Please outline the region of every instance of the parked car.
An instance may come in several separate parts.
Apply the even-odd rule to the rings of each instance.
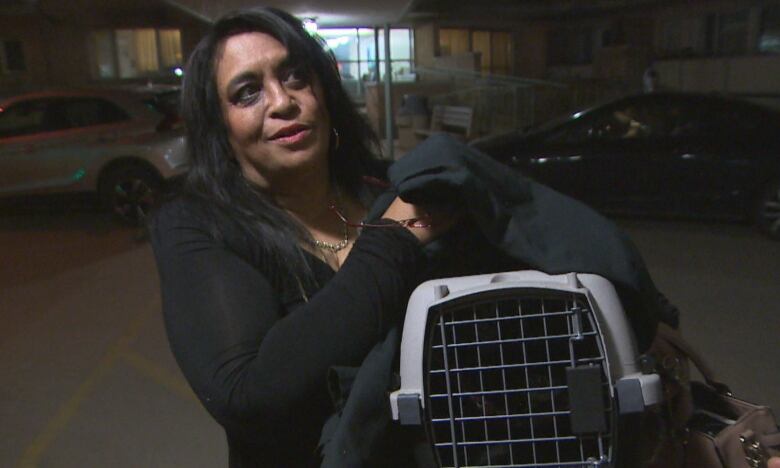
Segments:
[[[716,218],[747,219],[753,221],[772,237],[780,239],[780,113],[751,103],[719,95],[680,93],[655,93],[626,97],[579,112],[528,131],[483,138],[472,143],[476,147],[552,188],[582,200],[605,212]]]
[[[0,99],[0,196],[9,196],[72,192],[96,192],[102,204],[125,220],[135,223],[140,222],[154,203],[166,181],[182,173],[187,165],[184,133],[174,108],[169,105],[171,89],[156,93],[150,89],[143,92],[103,89],[62,89],[28,93]]]

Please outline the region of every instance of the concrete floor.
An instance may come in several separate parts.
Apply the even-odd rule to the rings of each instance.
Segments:
[[[68,213],[33,213],[0,218],[0,243],[3,261],[0,265],[0,309],[3,319],[0,343],[0,467],[226,467],[227,450],[222,431],[202,409],[179,372],[168,349],[161,322],[157,275],[149,246],[136,240],[137,231],[117,227],[106,216],[87,212]]]
[[[3,324],[0,330],[0,467],[226,467],[226,445],[221,431],[195,400],[170,356],[162,327],[156,271],[148,244],[138,241],[135,230],[115,226],[106,216],[85,210],[42,212],[0,213],[0,312]],[[620,221],[637,242],[660,288],[683,310],[683,331],[739,395],[780,409],[780,355],[777,351],[780,317],[780,243],[770,242],[746,226],[673,222]]]
[[[681,311],[681,329],[687,338],[711,364],[720,379],[729,384],[736,395],[755,402],[771,406],[777,412],[780,408],[780,242],[768,240],[749,226],[702,223],[620,221],[623,226],[637,244],[659,288]]]

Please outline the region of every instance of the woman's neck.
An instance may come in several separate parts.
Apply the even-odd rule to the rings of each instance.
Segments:
[[[334,204],[339,213],[349,219],[362,219],[365,215],[365,209],[357,200],[345,193],[340,193],[335,183],[328,182],[323,184],[305,185],[297,185],[308,189],[290,194],[275,194],[276,202],[285,209],[307,229],[315,243],[304,242],[301,246],[328,264],[333,270],[338,270],[351,249],[351,243],[357,237],[358,233],[354,227],[349,226],[335,213],[330,209],[330,205]],[[316,242],[323,242],[330,245],[346,243],[335,252],[318,246]]]
[[[305,224],[313,222],[320,218],[327,209],[328,205],[332,200],[331,189],[327,186],[317,189],[310,187],[306,187],[305,191],[301,191],[297,193],[275,195],[275,199],[278,204],[292,215]]]

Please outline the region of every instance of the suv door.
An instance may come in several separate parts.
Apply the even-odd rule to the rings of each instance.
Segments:
[[[47,191],[94,190],[94,184],[84,184],[85,177],[99,167],[99,158],[106,156],[106,145],[117,138],[117,124],[130,119],[128,115],[116,106],[106,100],[94,97],[68,97],[60,98],[32,99],[12,105],[0,115],[0,187],[3,192],[20,194]]]
[[[752,201],[752,194],[756,191],[755,182],[763,179],[761,159],[772,150],[766,135],[775,133],[766,131],[767,116],[756,110],[736,102],[704,100],[697,103],[677,106],[681,119],[670,137],[675,141],[674,170],[678,184],[680,204],[689,212],[710,215],[741,216]]]
[[[43,174],[48,172],[41,160],[40,155],[47,147],[56,146],[59,133],[68,126],[62,117],[52,113],[52,99],[33,99],[13,103],[0,114],[0,191],[7,193],[22,193],[33,191],[38,185],[43,185],[46,178]]]
[[[540,178],[549,180],[554,187],[597,206],[612,210],[655,211],[667,203],[670,195],[664,188],[666,172],[665,154],[668,143],[664,140],[665,128],[665,112],[662,103],[640,97],[621,101],[590,111],[550,133],[545,144],[545,148],[555,148],[556,158],[545,157],[530,162],[546,175]],[[560,151],[565,148],[565,157]]]

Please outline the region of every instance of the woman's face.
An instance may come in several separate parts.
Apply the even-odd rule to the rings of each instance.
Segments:
[[[283,191],[297,187],[283,187],[306,174],[327,177],[327,157],[331,127],[323,91],[318,79],[306,68],[306,64],[293,64],[289,62],[287,49],[272,36],[261,32],[248,32],[232,36],[223,41],[216,58],[216,83],[230,143],[244,175],[247,179],[263,188]]]

